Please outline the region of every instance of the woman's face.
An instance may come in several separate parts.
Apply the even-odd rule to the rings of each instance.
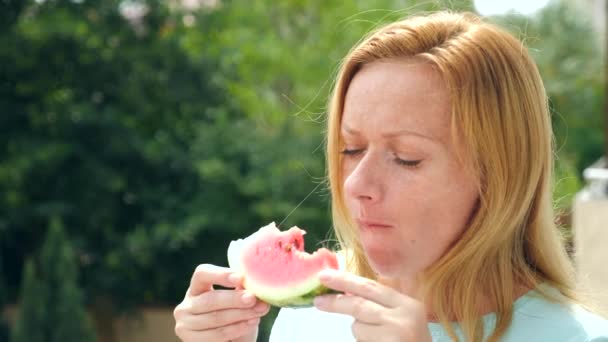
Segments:
[[[439,74],[430,65],[412,61],[391,59],[370,63],[357,72],[348,89],[345,100],[341,129],[344,146],[342,158],[344,194],[346,203],[353,221],[357,224],[361,243],[371,266],[379,275],[390,278],[415,276],[430,266],[445,253],[466,228],[478,198],[477,178],[467,173],[457,156],[458,146],[455,146],[450,132],[450,104],[448,92]]]

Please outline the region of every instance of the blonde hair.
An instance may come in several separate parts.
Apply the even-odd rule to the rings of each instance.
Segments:
[[[497,315],[497,322],[489,341],[497,341],[510,325],[518,285],[534,288],[544,282],[559,290],[565,299],[576,300],[573,268],[563,245],[562,237],[554,222],[552,199],[553,138],[546,94],[539,72],[523,43],[505,31],[469,13],[438,12],[433,14],[413,17],[389,24],[371,33],[352,49],[344,60],[338,75],[329,106],[327,145],[328,177],[332,194],[332,211],[335,232],[352,271],[373,279],[377,278],[366,259],[345,205],[340,151],[342,147],[340,127],[345,95],[352,78],[363,65],[385,58],[413,58],[432,64],[442,77],[450,94],[452,106],[452,135],[464,148],[463,163],[479,176],[479,203],[464,234],[423,276],[423,291],[436,316],[453,339],[458,340],[450,320],[455,319],[459,322],[468,341],[481,341],[483,334],[483,324],[478,309],[480,292],[488,297]],[[544,296],[552,298],[547,291]]]

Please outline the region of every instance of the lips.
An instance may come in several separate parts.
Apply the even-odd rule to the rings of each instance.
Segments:
[[[361,229],[385,229],[392,228],[393,226],[387,223],[380,221],[376,220],[362,219],[357,219],[356,221],[358,225]]]

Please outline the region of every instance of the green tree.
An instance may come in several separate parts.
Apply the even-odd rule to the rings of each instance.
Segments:
[[[78,271],[74,253],[69,241],[65,235],[62,224],[58,219],[54,219],[50,224],[44,244],[36,262],[30,260],[27,264],[24,278],[21,305],[21,311],[15,331],[14,342],[80,342],[95,341],[95,335],[83,304],[82,292],[78,284]]]
[[[33,260],[29,259],[25,264],[22,283],[22,301],[18,317],[12,332],[12,342],[46,342],[47,337],[45,328],[47,315],[43,293],[43,284],[40,283],[39,278],[36,273],[36,267]]]
[[[252,221],[245,210],[239,215],[218,215],[217,208],[234,212],[241,206],[247,207],[248,197],[240,193],[231,178],[201,178],[199,160],[236,158],[235,165],[244,167],[228,174],[247,171],[240,151],[231,152],[200,135],[207,132],[217,135],[215,122],[234,117],[213,77],[214,62],[203,55],[188,56],[182,47],[181,36],[186,27],[179,16],[172,14],[165,2],[141,2],[149,11],[140,22],[133,22],[120,15],[128,1],[58,1],[22,2],[10,12],[11,23],[0,30],[0,43],[11,48],[0,51],[0,64],[12,66],[0,69],[0,107],[4,108],[0,121],[0,226],[5,232],[1,252],[7,260],[15,260],[7,271],[8,279],[20,278],[24,258],[37,250],[41,243],[39,229],[52,217],[61,217],[72,240],[89,302],[94,304],[97,298],[109,298],[119,306],[132,307],[140,303],[173,303],[186,284],[173,279],[188,279],[193,268],[228,234]],[[205,144],[212,154],[192,158],[190,150],[196,143]],[[225,124],[221,133],[229,137],[240,135]],[[10,284],[11,300],[16,297],[16,284]]]
[[[2,258],[2,254],[0,252],[0,315],[4,308],[7,303],[8,296],[6,291],[7,287],[5,282],[5,278],[4,263]],[[10,333],[8,322],[4,318],[1,314],[0,317],[0,341],[8,341]]]

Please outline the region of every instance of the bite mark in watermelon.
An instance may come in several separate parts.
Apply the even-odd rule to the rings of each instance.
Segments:
[[[305,231],[295,226],[286,231],[279,231],[274,222],[263,227],[248,237],[231,242],[228,249],[228,261],[231,268],[244,276],[243,287],[253,293],[260,299],[272,305],[280,307],[311,307],[314,297],[331,291],[319,282],[317,275],[320,271],[327,268],[339,269],[337,255],[324,247],[311,254],[304,251],[304,237]]]

